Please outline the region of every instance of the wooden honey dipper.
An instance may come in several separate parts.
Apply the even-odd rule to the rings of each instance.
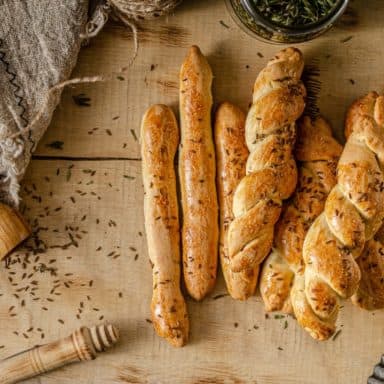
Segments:
[[[95,359],[98,352],[102,352],[111,347],[118,341],[119,335],[117,328],[110,324],[103,324],[105,325],[94,326],[90,328],[86,327],[82,327],[77,330],[67,337],[51,343],[34,347],[16,354],[0,361],[0,384],[6,384],[15,383],[75,362],[91,360]]]

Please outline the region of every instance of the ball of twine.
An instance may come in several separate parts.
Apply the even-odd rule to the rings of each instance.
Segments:
[[[156,18],[164,15],[172,11],[183,0],[100,0],[94,0],[93,6],[94,6],[91,16],[85,28],[85,32],[81,35],[84,40],[97,36],[108,20],[109,16],[121,21],[134,31],[134,35],[136,30],[134,22],[137,21]]]
[[[122,14],[126,17],[130,19],[138,20],[149,19],[159,17],[168,13],[174,9],[177,5],[181,3],[181,0],[115,0],[108,0],[109,3],[117,15]]]

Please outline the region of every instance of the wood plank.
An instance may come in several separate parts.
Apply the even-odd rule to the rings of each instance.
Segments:
[[[269,384],[278,382],[320,384],[359,384],[365,381],[382,352],[384,312],[366,313],[346,302],[341,315],[342,332],[336,340],[323,343],[314,342],[291,318],[265,318],[260,296],[256,296],[244,303],[236,302],[226,296],[214,298],[226,293],[221,274],[214,293],[202,303],[188,302],[191,321],[191,341],[185,348],[176,350],[155,335],[151,324],[146,321],[150,315],[151,277],[143,232],[141,166],[140,159],[139,143],[133,138],[132,129],[138,137],[141,114],[150,103],[161,102],[177,107],[177,77],[180,64],[189,45],[198,44],[207,55],[215,75],[214,89],[215,101],[231,100],[246,109],[251,97],[250,91],[256,74],[280,47],[263,43],[250,37],[238,28],[226,11],[224,2],[217,0],[205,1],[184,2],[174,15],[140,26],[140,53],[125,79],[65,89],[62,101],[27,173],[22,188],[26,217],[31,221],[40,241],[36,245],[33,239],[11,256],[11,264],[0,273],[0,347],[0,358],[37,344],[64,336],[82,324],[89,325],[103,321],[113,321],[122,329],[122,340],[118,346],[93,362],[68,367],[27,382],[44,384],[63,383],[246,383]],[[316,58],[321,71],[320,107],[341,137],[343,116],[350,101],[372,89],[383,90],[382,69],[383,58],[381,17],[384,5],[380,0],[371,0],[368,4],[353,2],[357,16],[313,42],[300,45],[309,60]],[[132,52],[132,36],[124,27],[112,23],[82,51],[74,76],[108,73],[126,64]],[[71,97],[81,93],[91,96],[91,107],[78,107]],[[56,140],[65,142],[62,150],[50,148],[47,144]],[[46,156],[63,158],[42,160]],[[224,28],[221,19],[230,27]],[[84,157],[93,159],[81,162]]]
[[[1,301],[0,312],[2,341],[1,358],[27,347],[63,336],[82,324],[90,325],[104,321],[114,321],[122,330],[122,339],[119,345],[93,362],[69,367],[50,373],[31,383],[126,383],[170,382],[179,383],[249,383],[268,384],[283,381],[289,383],[362,383],[382,351],[384,312],[366,313],[346,303],[341,316],[342,332],[336,340],[325,343],[316,343],[289,317],[277,318],[273,315],[265,318],[259,295],[244,303],[231,300],[228,296],[216,297],[226,292],[221,275],[214,293],[202,303],[187,301],[192,325],[190,342],[185,348],[175,349],[156,336],[148,319],[150,315],[151,277],[143,231],[142,208],[142,190],[139,161],[54,161],[34,160],[24,182],[23,191],[25,214],[30,221],[37,220],[34,226],[42,243],[34,246],[36,255],[24,247],[12,255],[10,267],[0,273]],[[66,250],[54,247],[71,243],[70,232],[78,245],[70,245]],[[27,252],[29,261],[24,264]],[[72,165],[69,179],[68,170]],[[127,179],[124,174],[135,179]]]
[[[184,2],[174,15],[141,25],[139,34],[140,48],[137,60],[121,82],[117,79],[103,84],[81,85],[64,90],[62,101],[54,116],[51,126],[36,152],[41,155],[104,156],[139,158],[139,146],[132,136],[131,129],[139,136],[139,127],[142,113],[150,104],[162,102],[176,107],[178,103],[178,71],[188,46],[197,43],[208,57],[214,72],[214,96],[216,103],[225,100],[233,101],[246,109],[251,98],[251,88],[258,72],[280,47],[264,43],[252,38],[239,29],[228,13],[223,1],[214,0],[207,3],[202,1]],[[330,119],[341,138],[342,125],[346,108],[352,100],[370,90],[382,87],[382,65],[383,61],[381,17],[384,7],[380,0],[371,0],[369,8],[362,3],[352,4],[356,13],[341,25],[315,40],[300,45],[308,62],[317,61],[321,74],[320,108],[324,115]],[[101,34],[82,50],[74,76],[93,75],[115,71],[127,64],[132,56],[132,35],[124,26],[110,23]],[[91,107],[80,107],[74,104],[72,95],[85,94],[91,98]],[[55,140],[64,141],[64,148],[60,151],[45,146]],[[224,21],[228,29],[221,24],[220,20]],[[113,136],[108,136],[107,129],[111,131]],[[350,41],[342,41],[351,36]]]

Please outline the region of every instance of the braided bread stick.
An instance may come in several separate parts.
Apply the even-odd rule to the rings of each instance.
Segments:
[[[249,153],[245,143],[244,131],[245,119],[244,113],[237,107],[227,102],[220,104],[215,115],[214,135],[216,151],[217,169],[217,186],[219,202],[220,224],[220,233],[219,252],[221,265],[228,291],[233,298],[241,300],[245,300],[254,293],[256,285],[258,271],[258,267],[237,273],[230,270],[230,261],[228,256],[227,233],[230,222],[233,220],[232,205],[234,192],[239,182],[245,175],[245,165]]]
[[[295,122],[303,112],[305,104],[304,100],[306,93],[304,86],[300,80],[304,65],[303,57],[300,51],[294,48],[289,48],[279,52],[259,74],[254,85],[253,94],[253,103],[247,116],[245,128],[246,143],[250,153],[246,167],[246,175],[239,184],[235,192],[233,200],[233,209],[234,219],[231,223],[228,232],[228,252],[231,263],[231,269],[235,272],[252,269],[260,265],[269,252],[272,245],[274,225],[280,216],[282,201],[288,198],[294,191],[297,179],[296,163],[292,155],[296,132]]]
[[[179,133],[175,117],[171,109],[164,105],[154,105],[147,110],[142,120],[141,133],[142,146],[141,150],[142,158],[142,168],[144,188],[144,212],[149,256],[152,267],[153,283],[153,293],[151,306],[152,320],[155,329],[159,336],[164,337],[174,346],[181,346],[185,344],[188,338],[189,323],[186,305],[180,289],[180,263],[178,206],[176,190],[176,179],[174,167],[174,159],[179,141]]]
[[[366,242],[364,249],[361,255],[357,260],[361,273],[361,278],[358,289],[352,297],[352,302],[356,305],[367,310],[374,310],[384,308],[384,223],[372,238]],[[377,124],[384,126],[384,98],[374,93],[367,96],[366,105],[363,104],[362,109],[365,113],[369,113],[369,109],[372,108],[373,99],[376,99],[373,112]],[[353,111],[360,111],[356,108],[351,111],[348,117],[346,125],[346,136],[350,135],[354,128],[353,124],[355,117]],[[379,153],[380,164],[382,169],[384,161],[383,156],[384,152],[382,149]],[[384,147],[384,131],[378,132]]]
[[[213,289],[216,279],[216,274],[218,254],[218,211],[215,181],[215,155],[212,136],[211,118],[212,96],[211,92],[212,74],[210,66],[198,47],[192,45],[182,65],[180,73],[180,105],[181,139],[179,158],[179,169],[183,215],[182,242],[184,281],[189,294],[196,300],[201,300]]]
[[[260,290],[267,311],[282,311],[286,313],[292,313],[290,293],[294,278],[296,274],[302,274],[304,270],[304,263],[302,257],[302,249],[305,235],[311,224],[323,210],[327,195],[336,183],[336,170],[337,162],[342,150],[341,146],[332,136],[331,128],[325,120],[320,117],[313,121],[306,115],[298,123],[298,137],[295,149],[295,156],[299,164],[299,175],[297,188],[291,200],[285,204],[282,215],[275,227],[274,246],[271,253],[264,262],[260,278]]]
[[[350,298],[358,288],[361,275],[359,267],[355,260],[361,255],[366,241],[371,240],[382,224],[384,213],[384,176],[381,169],[384,165],[384,97],[372,92],[354,103],[349,109],[346,121],[346,135],[348,139],[338,164],[337,183],[327,198],[324,211],[312,224],[305,238],[303,249],[303,257],[305,264],[304,275],[296,277],[291,293],[293,309],[298,321],[315,339],[322,340],[329,338],[334,333],[339,305],[339,297]]]
[[[384,308],[384,224],[372,239],[369,240],[365,245],[362,255],[357,260],[361,273],[361,280],[357,291],[352,297],[352,302],[356,305],[367,310],[374,310]]]

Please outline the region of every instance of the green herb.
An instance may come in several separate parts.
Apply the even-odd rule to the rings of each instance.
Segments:
[[[46,146],[54,149],[62,150],[63,148],[64,142],[62,141],[53,141],[53,142],[46,144]]]
[[[122,76],[117,76],[117,79],[121,81],[124,81],[126,79]]]
[[[338,2],[338,0],[252,0],[256,11],[265,18],[277,24],[289,27],[314,23],[327,16],[334,8]]]
[[[288,327],[288,322],[289,321],[285,320],[283,329],[287,329]]]

